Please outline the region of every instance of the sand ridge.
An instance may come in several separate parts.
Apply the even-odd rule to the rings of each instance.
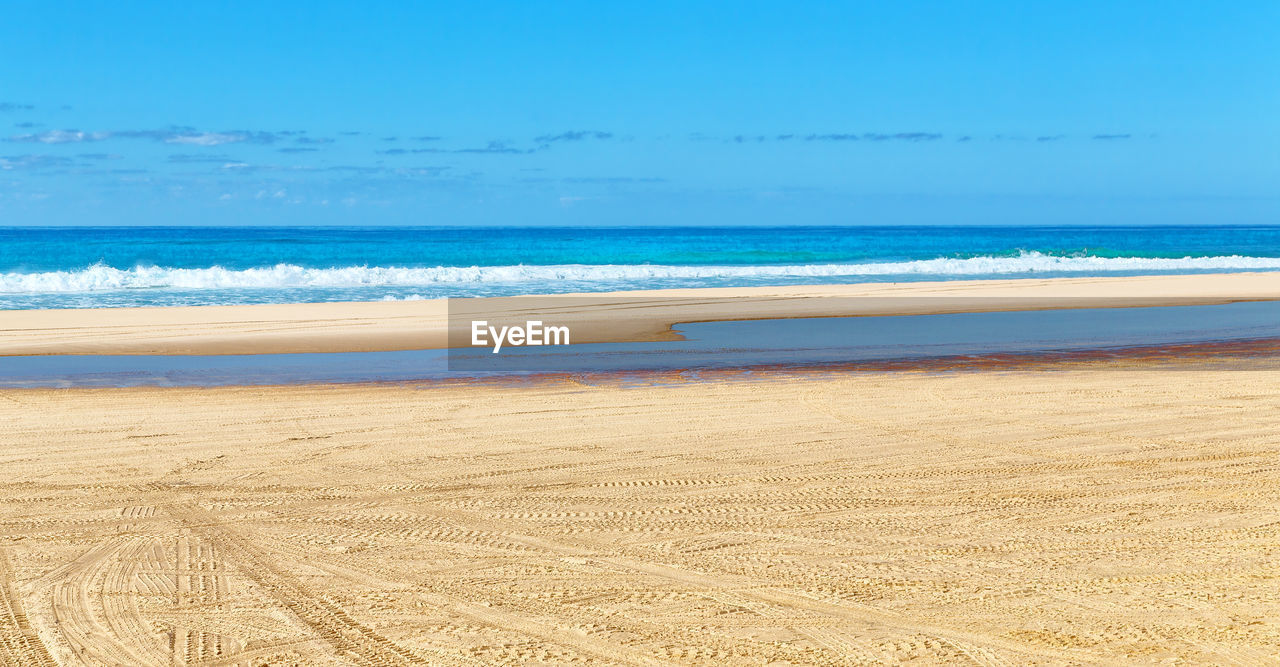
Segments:
[[[613,342],[670,339],[672,324],[701,321],[1103,307],[1123,298],[1126,306],[1185,305],[1280,299],[1280,272],[1197,275],[1067,278],[663,290],[551,296],[540,299],[536,310],[528,312],[528,297],[503,297],[453,300],[455,310],[480,318],[512,317],[553,318],[556,324],[573,326],[574,343]],[[250,354],[312,352],[356,352],[444,348],[449,345],[449,303],[439,299],[419,301],[137,308],[0,311],[0,356],[64,354]]]

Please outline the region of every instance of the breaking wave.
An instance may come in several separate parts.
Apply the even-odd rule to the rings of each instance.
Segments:
[[[991,256],[866,263],[767,265],[521,265],[423,268],[365,266],[310,268],[289,264],[249,269],[144,267],[121,269],[99,264],[73,271],[19,272],[0,273],[0,293],[71,293],[140,289],[226,289],[339,288],[575,282],[614,285],[659,280],[700,280],[713,279],[755,281],[777,278],[849,278],[883,276],[922,276],[953,277],[1055,273],[1079,273],[1280,270],[1280,257],[1222,256],[1170,258],[1059,256],[1027,251],[1017,256]]]

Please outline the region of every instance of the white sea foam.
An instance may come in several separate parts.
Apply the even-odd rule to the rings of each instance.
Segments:
[[[615,285],[660,280],[756,280],[774,278],[848,278],[886,276],[922,276],[953,277],[1050,273],[1074,273],[1280,270],[1280,258],[1240,256],[1166,258],[1063,256],[1029,252],[1014,256],[989,256],[892,262],[734,266],[620,265],[521,265],[423,268],[363,266],[331,268],[308,268],[287,264],[252,269],[142,267],[123,269],[97,264],[80,270],[21,273],[0,273],[0,293],[71,293],[142,289],[250,289],[394,287],[573,282]]]

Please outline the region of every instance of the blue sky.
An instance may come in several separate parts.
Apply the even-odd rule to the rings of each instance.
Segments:
[[[1280,2],[633,3],[340,3],[334,2],[66,3],[7,2],[0,46],[0,224],[421,224],[428,225],[1280,223]]]

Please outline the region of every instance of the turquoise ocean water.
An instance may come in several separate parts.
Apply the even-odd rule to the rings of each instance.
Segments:
[[[0,228],[0,309],[67,308],[384,300],[708,286],[733,286],[1248,271],[1280,271],[1280,227],[999,227],[557,228],[158,228]]]

